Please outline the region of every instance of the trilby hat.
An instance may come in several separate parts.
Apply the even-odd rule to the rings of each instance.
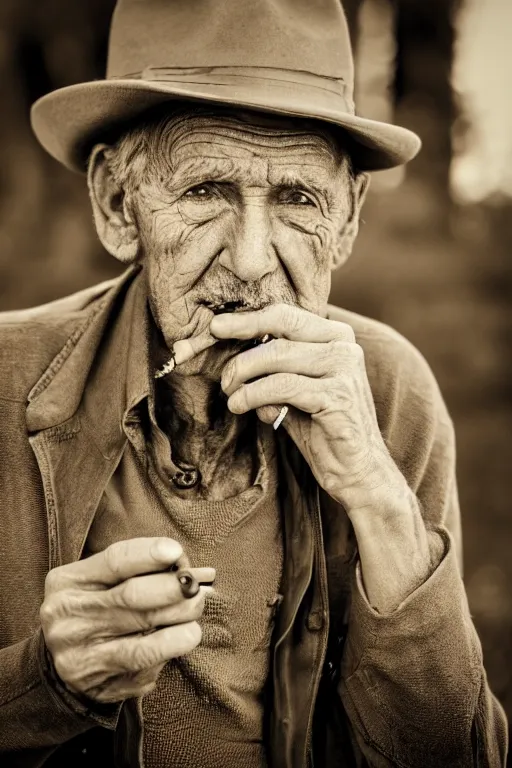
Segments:
[[[321,120],[341,128],[348,133],[356,166],[361,170],[379,170],[411,161],[422,145],[417,135],[404,128],[356,116],[353,99],[354,69],[348,29],[340,0],[119,0],[112,18],[106,79],[64,87],[42,97],[32,107],[31,117],[33,130],[43,147],[55,158],[71,169],[83,171],[92,145],[157,105],[178,100],[242,107],[276,114]]]

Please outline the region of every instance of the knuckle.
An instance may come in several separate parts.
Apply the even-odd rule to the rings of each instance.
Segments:
[[[322,481],[322,485],[324,490],[331,496],[335,496],[337,490],[339,486],[339,480],[334,473],[329,472],[324,475]]]
[[[64,581],[63,574],[63,570],[64,566],[60,566],[53,569],[48,572],[45,578],[45,593],[50,594],[57,591],[62,588]]]
[[[338,330],[341,339],[345,342],[355,342],[355,334],[353,328],[348,323],[337,322]]]
[[[292,305],[288,304],[281,304],[279,307],[279,312],[281,320],[285,328],[290,331],[295,332],[299,330],[304,326],[306,317]]]
[[[42,604],[39,611],[40,619],[43,628],[49,628],[53,621],[56,612],[55,609],[56,608],[54,599],[46,598]]]
[[[48,648],[55,649],[65,646],[65,640],[66,636],[65,631],[62,626],[62,622],[54,622],[51,620],[46,622],[42,622],[43,631],[45,642]]]
[[[291,398],[295,394],[297,386],[297,382],[295,377],[291,374],[283,374],[278,377],[277,386],[278,392],[281,397],[286,400]]]
[[[135,608],[137,606],[139,598],[139,591],[137,581],[136,579],[127,579],[112,591],[116,603],[121,607],[131,609]]]
[[[333,356],[337,360],[345,358],[347,353],[347,342],[339,338],[332,341],[328,343],[329,353],[329,357]]]
[[[365,357],[363,347],[356,343],[352,345],[352,352],[356,360],[360,362],[364,363]]]
[[[81,678],[80,672],[81,666],[81,661],[77,657],[74,649],[66,649],[68,650],[56,651],[52,653],[53,662],[56,672],[63,681],[77,686]]]
[[[148,610],[138,611],[134,610],[130,612],[130,631],[143,632],[147,632],[158,626],[156,618],[156,611]]]
[[[156,666],[160,660],[160,650],[155,644],[144,642],[143,640],[133,644],[125,654],[125,666],[132,671],[137,671]]]
[[[121,554],[126,551],[126,546],[125,542],[116,542],[108,546],[104,551],[104,559],[107,569],[115,576],[119,575],[120,567]]]

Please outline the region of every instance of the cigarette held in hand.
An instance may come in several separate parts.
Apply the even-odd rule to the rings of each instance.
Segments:
[[[200,584],[188,570],[183,570],[177,573],[177,577],[180,584],[181,590],[183,597],[188,599],[194,597],[198,593],[200,588]]]

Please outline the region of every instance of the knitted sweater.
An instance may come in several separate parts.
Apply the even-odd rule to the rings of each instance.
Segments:
[[[214,592],[207,597],[201,624],[203,631],[202,641],[194,651],[167,664],[160,675],[156,689],[142,701],[144,768],[224,768],[229,765],[244,768],[261,768],[267,764],[263,741],[264,689],[267,678],[273,613],[277,602],[282,565],[281,525],[276,490],[277,483],[275,449],[272,429],[264,425],[259,428],[257,471],[254,484],[237,496],[223,501],[189,500],[180,497],[158,471],[153,451],[146,452],[141,426],[132,423],[130,442],[116,471],[105,492],[87,540],[87,551],[92,554],[121,539],[149,535],[168,536],[180,541],[193,566],[214,566],[217,572]]]

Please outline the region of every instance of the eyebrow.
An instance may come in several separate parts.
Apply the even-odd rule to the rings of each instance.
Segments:
[[[277,168],[273,170],[271,185],[275,187],[302,187],[307,190],[315,192],[325,198],[329,206],[332,201],[333,193],[327,184],[322,182],[328,178],[326,172],[318,173],[308,173],[305,167],[300,173],[285,166],[280,166],[278,173]],[[313,168],[313,163],[308,167]]]
[[[237,169],[232,167],[232,161],[220,157],[213,159],[195,158],[188,161],[184,164],[172,174],[172,181],[180,186],[192,185],[201,181],[211,180],[221,182],[227,182],[236,180],[236,173]]]
[[[173,174],[173,182],[179,186],[186,186],[208,181],[223,183],[236,182],[240,179],[240,168],[231,160],[220,157],[218,158],[195,158],[188,161]],[[275,188],[281,188],[302,187],[307,190],[314,192],[323,197],[330,206],[333,197],[333,193],[328,184],[322,183],[328,176],[324,169],[311,163],[310,165],[302,168],[300,173],[283,164],[272,167],[270,185]],[[321,173],[310,170],[316,167]]]

